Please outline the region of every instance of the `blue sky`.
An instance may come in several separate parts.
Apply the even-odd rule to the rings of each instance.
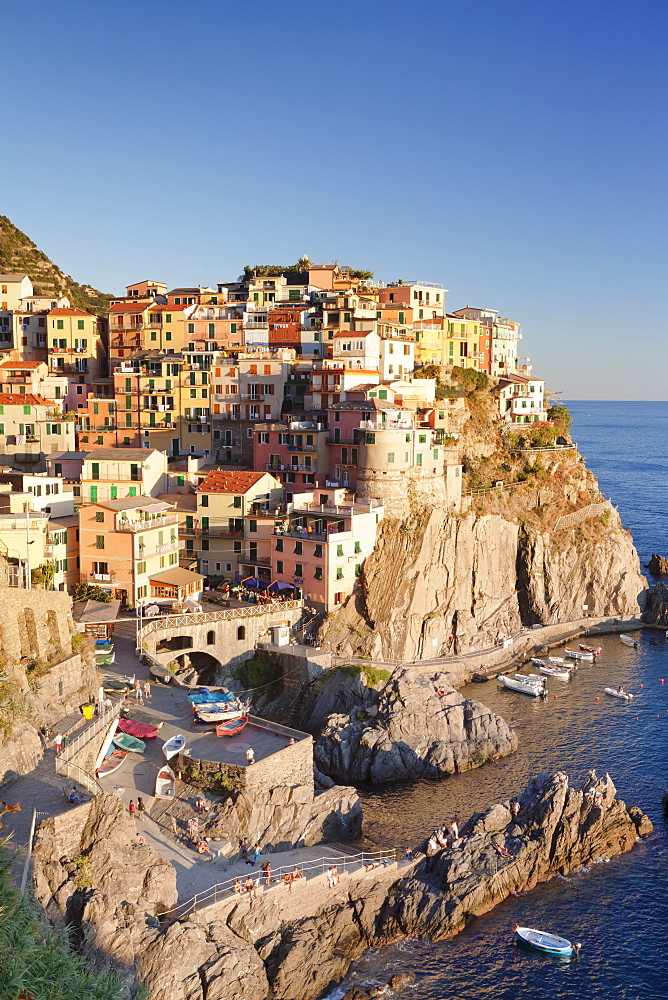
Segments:
[[[80,2],[35,0],[29,7],[12,4],[3,11],[3,147],[0,169],[1,210],[73,277],[118,294],[127,283],[149,276],[172,285],[229,280],[247,263],[290,263],[303,254],[374,270],[378,278],[442,281],[449,290],[448,307],[483,304],[521,321],[533,370],[567,398],[668,399],[666,331],[666,60],[668,6],[659,0],[445,0],[419,3],[394,0],[233,4],[225,0]]]

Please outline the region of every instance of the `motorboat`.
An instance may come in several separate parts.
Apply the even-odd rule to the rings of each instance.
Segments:
[[[195,721],[205,723],[217,723],[239,717],[242,713],[241,707],[232,703],[208,703],[203,705],[195,705]]]
[[[586,652],[579,649],[577,650],[566,646],[565,651],[566,656],[573,659],[593,662],[594,658],[594,654],[590,652]]]
[[[567,939],[533,928],[515,926],[515,932],[519,940],[539,950],[550,954],[567,957],[580,950],[580,944],[573,945]]]
[[[633,694],[629,692],[621,691],[617,689],[606,687],[604,691],[607,695],[618,698],[624,700],[632,700]]]
[[[625,644],[630,647],[634,649],[638,647],[638,642],[628,635],[620,634],[619,639]]]
[[[516,679],[529,683],[533,683],[542,684],[544,679],[538,674],[524,674],[516,672],[514,675]]]
[[[567,664],[567,660],[562,657],[547,657],[547,660],[553,665],[558,666],[562,666]],[[570,670],[570,665],[569,668]]]
[[[160,798],[174,798],[175,790],[176,779],[174,771],[167,765],[163,765],[159,771],[156,779],[155,792],[155,797]]]
[[[98,777],[104,777],[112,773],[119,768],[124,761],[127,755],[126,751],[120,749],[116,749],[107,755],[97,769],[97,773]]]
[[[165,742],[162,747],[162,751],[165,758],[168,760],[177,755],[184,749],[186,742],[186,736],[179,734],[172,737]]]
[[[221,723],[216,726],[216,736],[232,736],[240,732],[248,723],[248,716],[240,716],[235,719],[231,719]]]
[[[503,686],[511,690],[534,697],[545,697],[545,688],[542,677],[540,683],[525,681],[503,675],[499,675],[498,680]]]
[[[580,651],[592,653],[596,656],[600,655],[602,651],[602,647],[593,647],[583,644],[579,644]]]
[[[539,666],[539,673],[546,676],[564,680],[569,680],[571,676],[569,667],[553,665],[548,659],[548,661],[532,659],[533,663]]]
[[[145,742],[138,738],[127,733],[119,732],[113,737],[112,742],[119,748],[128,752],[143,753],[146,748]]]

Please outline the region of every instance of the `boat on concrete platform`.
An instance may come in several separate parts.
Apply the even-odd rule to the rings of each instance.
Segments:
[[[129,752],[142,753],[146,750],[146,746],[145,742],[138,738],[126,733],[120,732],[113,737],[112,742],[119,748]]]
[[[177,755],[185,748],[186,742],[186,737],[181,734],[177,734],[169,739],[163,744],[162,749],[163,754],[167,760],[168,760]]]
[[[235,719],[231,719],[221,723],[215,727],[217,736],[232,736],[240,732],[248,723],[248,716],[242,716]]]
[[[112,773],[119,768],[127,756],[127,752],[123,750],[117,749],[104,758],[97,770],[98,777],[104,777]]]
[[[167,765],[163,765],[157,775],[155,789],[155,797],[160,798],[173,798],[175,793],[175,787],[176,779],[174,771]]]

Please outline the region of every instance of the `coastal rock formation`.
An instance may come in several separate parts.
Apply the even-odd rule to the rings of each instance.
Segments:
[[[435,506],[416,515],[411,521],[383,521],[375,550],[364,563],[362,584],[324,629],[323,638],[335,651],[347,655],[366,655],[375,660],[414,661],[490,647],[499,638],[513,635],[524,625],[556,623],[581,618],[583,604],[593,616],[636,613],[646,585],[630,535],[622,529],[619,516],[613,507],[602,521],[600,516],[558,529],[537,521],[525,523],[497,513],[453,516]],[[397,586],[387,587],[388,580],[397,580]],[[525,501],[535,505],[535,494]]]
[[[659,576],[668,576],[668,558],[653,553],[647,567],[652,575]]]
[[[668,627],[668,584],[659,581],[649,592],[643,617],[648,624],[654,624]]]
[[[368,947],[377,947],[408,936],[428,935],[442,940],[460,931],[471,916],[486,912],[509,895],[593,861],[626,851],[653,827],[641,810],[617,800],[614,785],[607,775],[600,781],[592,771],[580,789],[571,789],[566,774],[543,775],[533,780],[519,797],[520,811],[515,817],[508,801],[474,816],[461,827],[462,845],[430,857],[350,875],[328,890],[323,876],[297,885],[290,894],[280,887],[261,894],[257,900],[232,897],[166,926],[156,921],[156,915],[174,902],[174,873],[150,848],[133,844],[132,823],[114,798],[105,795],[66,815],[43,822],[35,849],[36,893],[52,922],[71,926],[94,961],[113,965],[126,979],[130,997],[143,982],[154,1000],[222,1000],[243,995],[244,1000],[313,1000],[344,976],[351,962]]]
[[[316,767],[329,776],[350,780],[377,783],[426,777],[433,778],[479,766],[485,759],[503,756],[517,749],[517,737],[503,719],[478,702],[463,698],[448,682],[446,674],[413,667],[396,672],[380,693],[376,715],[371,718],[357,718],[362,712],[330,716],[326,727],[313,748]]]
[[[245,835],[252,844],[261,843],[264,852],[286,850],[293,846],[311,846],[325,840],[348,840],[360,835],[363,816],[359,796],[354,788],[335,785],[314,795],[312,789],[300,784],[275,786],[269,794],[242,793],[219,804],[209,818],[199,826],[206,836],[230,840],[234,844]]]

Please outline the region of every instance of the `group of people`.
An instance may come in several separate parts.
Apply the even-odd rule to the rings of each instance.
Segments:
[[[326,872],[328,887],[333,889],[338,884],[340,876],[339,875],[337,866],[331,866]]]
[[[139,820],[143,820],[145,811],[145,805],[142,798],[138,797],[136,805],[133,799],[130,800],[129,805],[129,812],[131,817],[135,817]]]
[[[259,862],[261,854],[260,844],[256,844],[252,849],[246,837],[244,837],[239,840],[239,850],[245,863],[252,866],[257,866]]]
[[[428,852],[432,854],[444,849],[455,849],[460,846],[463,839],[460,834],[458,816],[456,813],[448,827],[437,827],[432,834],[428,842]]]

